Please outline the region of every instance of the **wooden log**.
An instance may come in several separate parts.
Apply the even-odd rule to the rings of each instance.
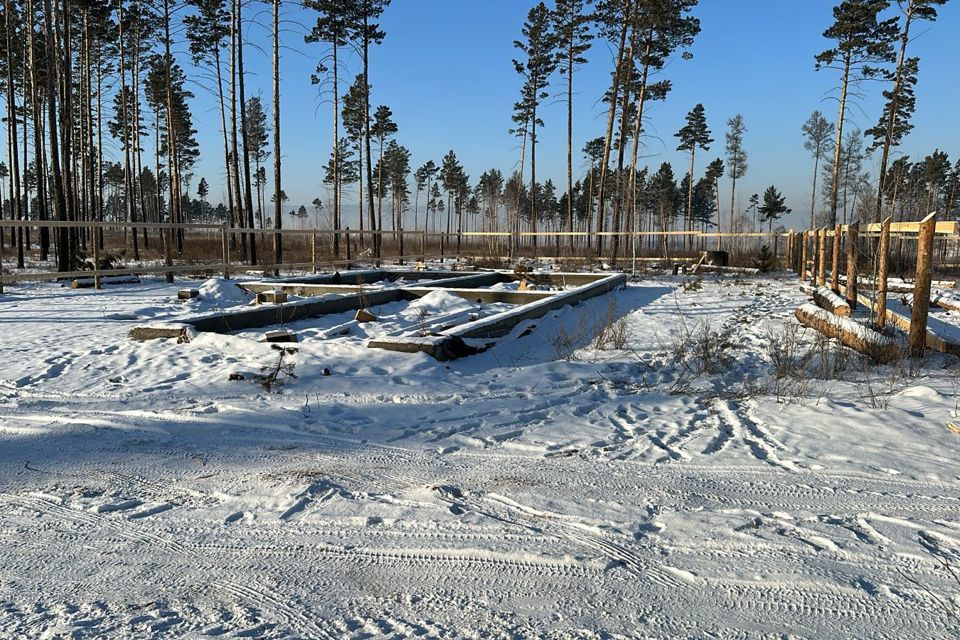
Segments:
[[[836,315],[845,317],[850,316],[851,310],[847,302],[840,296],[827,287],[822,286],[813,290],[812,294],[815,304],[821,308],[830,311]]]
[[[842,238],[841,225],[836,225],[834,230],[832,250],[831,270],[832,282],[832,290],[839,294],[840,290],[839,277],[840,279],[840,255]]]
[[[918,243],[914,293],[914,303],[911,309],[911,320],[909,334],[909,346],[911,355],[918,357],[922,356],[926,345],[927,319],[929,307],[932,275],[932,264],[935,232],[936,228],[936,213],[931,213],[921,222]]]
[[[851,310],[855,310],[857,305],[858,260],[858,243],[859,221],[847,226],[847,280],[845,294],[846,300],[850,306]]]
[[[876,287],[876,300],[875,304],[876,314],[876,324],[881,329],[886,325],[887,307],[888,276],[889,266],[889,247],[891,218],[889,217],[881,224],[881,233],[878,260],[878,273]]]
[[[818,331],[827,337],[839,340],[842,344],[880,363],[890,362],[901,357],[901,350],[894,340],[848,318],[841,317],[807,302],[796,309],[795,316],[799,322]]]
[[[816,284],[819,286],[823,286],[826,281],[826,244],[827,230],[825,226],[818,231],[818,267]]]

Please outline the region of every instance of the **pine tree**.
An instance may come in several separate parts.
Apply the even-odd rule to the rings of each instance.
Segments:
[[[531,185],[536,184],[536,163],[537,127],[545,124],[538,114],[538,109],[541,103],[548,95],[546,91],[550,77],[557,67],[558,61],[556,55],[557,37],[553,30],[552,13],[542,1],[530,10],[521,31],[524,40],[514,42],[514,46],[525,56],[524,60],[513,60],[514,68],[525,80],[521,89],[521,99],[515,105],[515,121],[519,119],[529,124],[531,179]],[[532,200],[532,230],[536,233],[538,229],[537,220],[537,201],[535,189],[531,186]],[[537,237],[533,236],[533,246],[537,247]]]
[[[743,147],[743,136],[746,130],[742,115],[738,114],[727,121],[728,129],[726,136],[727,174],[731,179],[730,232],[734,231],[734,226],[736,194],[736,182],[746,174],[748,166],[747,161],[747,154]]]
[[[380,29],[380,25],[376,22],[390,3],[390,0],[356,0],[356,7],[351,24],[351,40],[358,42],[362,63],[364,81],[360,85],[363,110],[362,120],[364,127],[364,155],[366,159],[366,172],[368,188],[367,197],[370,229],[377,228],[372,189],[369,188],[373,181],[371,146],[371,129],[369,69],[370,65],[370,45],[382,43],[386,33]],[[374,253],[378,259],[381,255],[379,236],[374,236]]]
[[[706,151],[709,150],[709,145],[714,141],[710,136],[710,132],[707,126],[704,105],[698,104],[686,115],[686,124],[674,135],[682,141],[676,150],[690,152],[690,169],[688,183],[687,215],[688,221],[688,230],[692,230],[694,184],[692,178],[694,172],[695,152],[698,147]],[[688,241],[692,241],[692,238],[688,237]]]
[[[883,200],[886,194],[884,182],[891,148],[899,145],[905,135],[909,133],[913,127],[910,121],[914,111],[916,101],[914,92],[919,68],[919,58],[906,56],[913,20],[935,21],[937,17],[937,7],[945,4],[947,0],[906,0],[905,21],[899,35],[900,47],[892,89],[882,92],[886,101],[882,115],[878,124],[865,133],[873,138],[871,149],[882,148],[879,175],[875,218],[879,221],[882,217]],[[903,10],[903,1],[898,4]]]
[[[802,131],[805,137],[804,148],[814,157],[813,182],[810,211],[810,223],[809,228],[815,228],[816,189],[819,164],[829,151],[831,144],[831,139],[830,135],[834,125],[828,122],[821,112],[818,110],[813,112],[809,118],[802,127]]]
[[[879,14],[889,6],[889,0],[843,0],[832,10],[836,22],[823,33],[825,38],[835,41],[835,47],[816,55],[816,70],[828,68],[839,71],[841,75],[839,109],[835,140],[832,182],[830,197],[830,226],[836,226],[838,205],[840,156],[843,139],[843,131],[850,88],[864,79],[882,76],[883,70],[876,66],[892,62],[893,58],[892,41],[897,32],[897,18],[879,21]]]
[[[267,124],[267,115],[263,108],[260,96],[253,96],[248,100],[246,109],[247,114],[244,140],[247,141],[243,152],[253,159],[255,170],[255,176],[259,176],[262,162],[271,154],[267,148],[269,133],[269,128]],[[256,182],[257,192],[257,215],[260,228],[264,228],[263,212],[260,204],[261,196],[261,186],[259,178]]]
[[[428,200],[427,206],[428,208],[424,218],[424,230],[427,230],[427,215],[429,212],[429,200],[431,192],[431,184],[439,169],[434,162],[430,160],[416,170],[415,174],[416,190],[416,199],[419,200],[419,193],[424,190]],[[415,202],[414,212],[415,218],[414,228],[416,228],[418,202]]]
[[[359,227],[360,231],[364,231],[364,217],[363,213],[364,203],[364,145],[367,117],[366,118],[365,96],[369,93],[371,88],[365,81],[365,75],[359,74],[343,97],[342,120],[347,138],[355,145],[361,169],[358,181],[358,201]],[[361,233],[360,240],[362,245],[364,241],[364,237]],[[373,193],[368,183],[367,191]]]
[[[330,67],[326,66],[327,57],[322,58],[312,79],[315,83],[319,83],[324,75],[330,73],[333,105],[332,167],[334,171],[333,182],[333,226],[337,229],[341,228],[340,176],[338,172],[341,164],[338,158],[340,134],[339,129],[339,120],[340,106],[339,93],[340,49],[349,45],[352,30],[356,28],[356,18],[358,6],[355,0],[305,0],[304,6],[320,13],[311,31],[305,38],[306,42],[323,42],[329,44],[331,53],[329,57]],[[339,257],[340,234],[334,234],[334,253]]]
[[[774,220],[778,219],[783,215],[790,213],[792,210],[785,205],[785,198],[774,186],[770,186],[765,190],[763,198],[763,203],[758,210],[761,217],[761,221],[767,221],[770,230],[772,230],[772,224]]]
[[[377,139],[378,147],[377,196],[377,231],[382,233],[383,229],[382,220],[383,183],[383,166],[384,148],[386,139],[398,132],[398,126],[392,119],[392,112],[390,108],[384,105],[379,105],[376,110],[373,123],[370,131],[372,136]],[[382,235],[375,236],[379,247]]]
[[[573,113],[574,73],[578,66],[587,62],[584,54],[589,50],[593,36],[590,32],[591,18],[583,12],[591,0],[557,0],[553,15],[554,29],[558,39],[557,56],[561,74],[566,76],[567,84],[567,197],[565,203],[566,218],[565,225],[568,232],[573,232],[573,212],[574,208],[573,185]],[[569,238],[569,245],[572,252],[574,239],[572,234]]]

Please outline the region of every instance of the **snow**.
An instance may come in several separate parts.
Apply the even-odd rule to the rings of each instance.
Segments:
[[[649,637],[946,638],[957,629],[944,607],[960,607],[960,590],[933,556],[960,561],[960,477],[956,435],[945,425],[957,420],[956,358],[932,353],[917,372],[853,361],[836,379],[812,371],[804,392],[778,393],[770,358],[771,336],[792,329],[810,346],[814,332],[797,327],[792,311],[805,300],[796,278],[707,276],[699,291],[682,291],[679,278],[650,279],[521,324],[485,353],[451,362],[366,347],[371,336],[412,334],[423,316],[412,302],[395,302],[372,309],[379,321],[352,326],[349,335],[319,336],[352,320],[352,313],[308,319],[286,326],[300,335],[290,370],[269,392],[257,381],[280,357],[258,330],[229,335],[198,333],[190,343],[127,340],[128,329],[141,323],[176,324],[198,312],[240,308],[250,300],[225,281],[207,281],[200,302],[174,300],[188,280],[70,290],[50,284],[19,284],[0,297],[0,348],[5,357],[0,388],[0,637],[97,638]],[[706,327],[731,343],[726,363],[692,376],[694,351],[680,357],[674,347]],[[420,300],[430,318],[493,311],[439,290]],[[624,349],[600,348],[592,340],[613,299],[627,329]]]

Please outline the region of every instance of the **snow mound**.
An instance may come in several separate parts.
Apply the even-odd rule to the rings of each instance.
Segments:
[[[234,281],[217,277],[208,279],[201,284],[199,288],[200,295],[202,300],[210,302],[218,302],[217,306],[230,306],[238,304],[247,304],[249,297]]]
[[[471,303],[463,298],[442,289],[437,289],[414,302],[409,306],[408,311],[418,314],[422,312],[429,316],[443,314],[468,309],[474,307]]]

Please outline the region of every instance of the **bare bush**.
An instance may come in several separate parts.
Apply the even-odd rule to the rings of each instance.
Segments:
[[[611,297],[608,302],[607,308],[596,324],[594,332],[593,348],[599,350],[609,349],[622,350],[627,347],[629,335],[627,319],[619,316],[616,299]]]
[[[575,356],[577,348],[586,342],[590,332],[590,328],[585,317],[580,316],[577,324],[573,329],[568,331],[565,325],[561,323],[557,333],[552,342],[554,350],[554,355],[556,359],[570,361],[575,360]]]

